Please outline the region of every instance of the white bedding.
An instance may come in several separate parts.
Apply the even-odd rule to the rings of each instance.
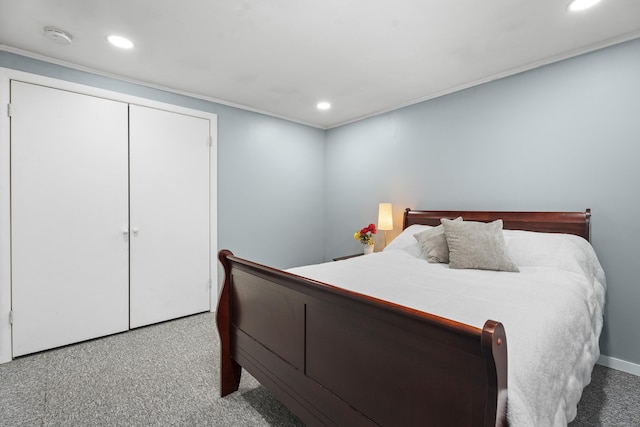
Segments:
[[[488,319],[499,321],[504,325],[507,337],[508,353],[508,419],[511,426],[564,426],[575,418],[577,405],[583,389],[589,382],[592,369],[599,356],[598,339],[601,331],[606,283],[603,271],[592,247],[587,241],[577,236],[504,230],[508,253],[520,269],[520,273],[449,269],[447,264],[430,264],[422,256],[412,235],[418,226],[412,226],[414,230],[407,229],[382,252],[340,261],[294,268],[290,272],[481,328]]]

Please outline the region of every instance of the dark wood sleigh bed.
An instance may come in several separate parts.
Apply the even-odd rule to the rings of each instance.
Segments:
[[[485,426],[506,425],[507,355],[507,340],[504,328],[498,321],[489,319],[481,329],[295,275],[236,257],[226,249],[218,254],[226,274],[216,313],[221,345],[221,396],[237,391],[243,367],[308,425],[349,426],[427,426]],[[503,219],[505,229],[568,233],[589,239],[590,212],[506,212],[466,211],[422,211],[406,209],[402,229],[414,224],[439,225],[441,219],[462,216],[464,220],[488,222]]]

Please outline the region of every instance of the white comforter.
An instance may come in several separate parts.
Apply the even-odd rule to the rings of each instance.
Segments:
[[[499,321],[505,326],[508,349],[508,418],[511,426],[564,426],[575,418],[577,405],[583,389],[589,382],[592,369],[599,356],[598,338],[601,331],[606,282],[603,271],[592,247],[586,240],[576,236],[504,230],[509,257],[520,267],[520,273],[449,269],[447,264],[429,264],[406,236],[422,226],[413,226],[413,230],[406,230],[382,252],[341,261],[294,268],[289,272],[482,328],[487,319]]]

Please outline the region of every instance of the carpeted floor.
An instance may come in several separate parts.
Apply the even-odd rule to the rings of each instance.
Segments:
[[[218,341],[213,313],[206,313],[134,330],[129,332],[24,357],[0,366],[0,426],[295,426],[304,425],[249,375],[244,373],[239,391],[223,399],[218,396]],[[569,426],[640,426],[640,378],[596,365],[592,383],[586,390],[578,410],[578,418]]]
[[[578,411],[576,419],[570,423],[568,427],[591,427],[595,426],[610,427],[640,427],[640,377],[620,371],[597,365],[593,369],[591,382],[585,389],[578,405]]]
[[[0,366],[0,426],[297,426],[304,425],[249,375],[243,374],[239,393],[235,393],[223,399],[219,397],[218,340],[213,313],[206,313],[164,323],[20,358]]]

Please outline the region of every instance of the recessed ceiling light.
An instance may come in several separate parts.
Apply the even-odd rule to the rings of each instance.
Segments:
[[[331,108],[331,104],[328,102],[322,101],[324,102],[320,102],[317,104],[317,108],[320,110],[328,110]]]
[[[64,45],[71,45],[73,37],[68,33],[58,28],[51,26],[45,26],[43,30],[47,38],[57,44]]]
[[[111,44],[117,47],[124,49],[130,49],[134,47],[134,43],[128,39],[124,37],[116,35],[110,35],[106,38]]]
[[[579,11],[584,10],[590,8],[600,2],[600,0],[574,0],[572,1],[571,1],[567,8],[571,11]]]

